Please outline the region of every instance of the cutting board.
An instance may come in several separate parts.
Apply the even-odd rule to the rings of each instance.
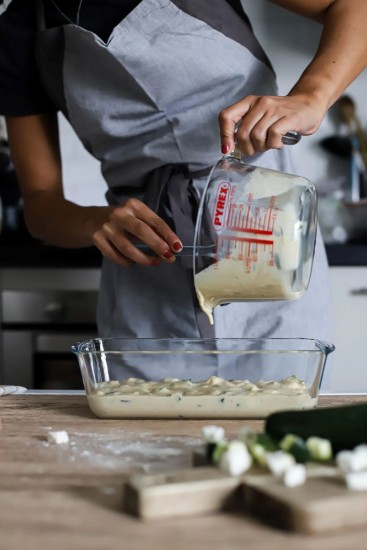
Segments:
[[[205,514],[234,510],[238,513],[254,515],[279,528],[310,534],[367,526],[367,492],[352,492],[347,489],[335,468],[313,465],[308,466],[308,479],[304,485],[292,488],[285,487],[282,482],[262,469],[253,469],[240,477],[230,477],[215,467],[204,465],[207,461],[201,452],[196,452],[193,459],[194,465],[202,467],[174,471],[163,474],[133,476],[126,485],[125,496],[125,510],[144,519],[160,519],[178,516]]]

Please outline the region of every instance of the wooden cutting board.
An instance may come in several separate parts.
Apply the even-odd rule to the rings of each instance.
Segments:
[[[344,482],[336,477],[313,477],[308,479],[304,485],[293,488],[285,487],[280,480],[272,478],[265,483],[259,484],[250,479],[244,481],[242,485],[242,491],[244,507],[254,515],[262,518],[272,525],[281,528],[304,533],[313,534],[349,528],[367,526],[367,492],[353,492],[346,489]]]
[[[208,514],[225,510],[234,510],[241,513],[254,515],[279,528],[310,534],[367,526],[367,492],[352,492],[347,489],[335,468],[310,465],[308,469],[308,478],[305,484],[299,487],[289,488],[283,485],[282,481],[260,469],[253,469],[240,478],[230,477],[215,467],[205,466],[183,470],[176,470],[165,474],[132,476],[126,485],[125,498],[125,510],[144,519],[155,519],[202,514]],[[205,457],[200,453],[194,453],[194,465],[205,463]]]

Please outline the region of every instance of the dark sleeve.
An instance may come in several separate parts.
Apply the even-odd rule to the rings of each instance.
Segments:
[[[36,30],[36,19],[34,2],[30,0],[13,0],[9,7],[0,17],[0,115],[23,116],[53,111],[57,110],[47,95],[40,81],[34,55]]]

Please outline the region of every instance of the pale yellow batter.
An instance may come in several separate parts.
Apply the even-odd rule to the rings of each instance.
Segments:
[[[302,223],[298,220],[296,208],[292,202],[292,190],[297,185],[305,185],[305,179],[270,171],[257,169],[253,173],[250,180],[246,183],[243,196],[236,200],[246,205],[247,197],[251,194],[253,202],[260,198],[283,195],[282,208],[276,211],[274,222],[273,234],[268,237],[273,242],[272,246],[262,244],[252,245],[244,249],[240,239],[244,234],[240,232],[223,231],[232,239],[229,257],[219,254],[219,260],[200,272],[195,274],[194,282],[200,306],[213,325],[213,308],[222,303],[240,301],[293,300],[298,298],[304,293],[304,289],[297,291],[292,288],[294,273],[301,261],[301,247]],[[262,235],[254,233],[250,237],[262,239]],[[218,233],[219,243],[223,237],[223,234]]]
[[[213,324],[213,308],[222,303],[240,301],[285,300],[295,300],[304,292],[295,293],[290,290],[290,274],[282,272],[275,268],[268,268],[265,262],[260,263],[256,271],[247,274],[244,262],[232,258],[222,260],[217,264],[213,264],[195,276],[195,284],[197,296],[201,308],[207,315],[211,324]]]
[[[96,385],[92,394],[87,396],[91,410],[99,417],[116,418],[130,417],[151,418],[252,418],[262,418],[275,411],[289,409],[305,409],[315,407],[317,403],[317,398],[312,398],[308,391],[305,382],[294,376],[289,377],[279,382],[271,381],[260,381],[253,383],[247,380],[226,380],[213,376],[208,379],[200,382],[167,378],[159,381],[149,382],[139,379],[131,378],[126,380],[105,382]]]

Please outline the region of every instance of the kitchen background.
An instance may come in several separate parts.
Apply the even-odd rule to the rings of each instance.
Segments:
[[[20,230],[22,221],[18,198],[6,194],[3,204],[3,229],[0,238],[1,345],[0,382],[41,387],[77,387],[81,383],[76,359],[69,352],[70,343],[97,334],[93,321],[99,281],[100,256],[92,248],[85,251],[60,251],[36,243]],[[328,151],[320,144],[324,139],[346,132],[346,125],[341,125],[338,111],[334,107],[325,119],[316,135],[303,138],[301,144],[294,148],[299,167],[299,174],[308,178],[316,185],[319,195],[319,218],[329,257],[334,298],[334,316],[336,353],[331,358],[329,384],[322,390],[337,392],[362,392],[367,390],[366,362],[364,344],[367,309],[367,199],[347,205],[351,195],[351,161]],[[316,50],[321,31],[320,26],[269,4],[266,0],[243,0],[244,7],[249,15],[257,35],[272,62],[277,74],[280,94],[286,94],[296,81]],[[104,205],[106,185],[100,173],[98,163],[84,150],[66,120],[60,115],[61,142],[66,197],[81,205]],[[346,91],[355,103],[358,116],[365,133],[367,128],[367,104],[364,98],[367,84],[366,70]]]

